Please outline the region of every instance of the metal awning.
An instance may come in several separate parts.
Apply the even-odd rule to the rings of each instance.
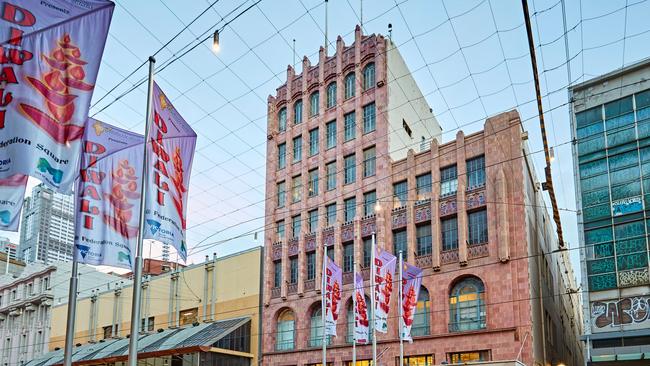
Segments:
[[[240,317],[226,320],[189,326],[173,329],[167,329],[154,333],[147,334],[140,337],[138,344],[138,359],[191,353],[196,352],[211,352],[215,343],[235,330],[250,321],[251,317]],[[127,361],[129,338],[112,339],[96,343],[82,345],[73,349],[73,365],[89,365],[123,361]],[[63,364],[63,350],[57,350],[45,354],[29,362],[24,366],[57,366]]]

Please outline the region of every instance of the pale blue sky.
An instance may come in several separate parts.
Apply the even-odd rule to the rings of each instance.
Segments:
[[[205,42],[159,74],[156,80],[198,135],[188,210],[188,241],[192,260],[198,261],[215,250],[221,255],[256,245],[252,235],[242,236],[216,248],[212,246],[192,251],[194,246],[209,235],[220,232],[203,243],[211,243],[260,229],[257,244],[261,244],[264,209],[264,185],[266,142],[266,99],[286,79],[286,67],[293,62],[291,43],[296,40],[296,63],[306,54],[316,64],[318,47],[324,42],[324,2],[320,0],[263,0],[221,32],[221,52],[216,56],[210,51],[211,41]],[[538,177],[543,177],[544,164],[527,43],[520,0],[471,0],[463,1],[417,0],[364,0],[364,32],[386,34],[388,22],[393,24],[393,38],[444,130],[443,142],[452,139],[460,126],[467,134],[481,129],[486,116],[514,108],[518,109],[527,130]],[[566,0],[572,79],[581,81],[649,56],[650,28],[647,21],[650,5],[646,0],[618,0],[584,1]],[[529,0],[534,32],[539,68],[546,115],[549,144],[555,146],[554,177],[566,241],[571,249],[578,247],[567,97],[567,74],[561,3],[557,0]],[[94,96],[96,101],[206,8],[212,0],[175,1],[169,0],[126,1],[118,0],[116,6]],[[252,0],[221,0],[157,56],[159,65],[207,30],[213,30],[221,18],[236,8],[243,9],[253,4]],[[143,133],[146,87],[141,86],[97,115],[97,119]],[[359,21],[360,0],[329,0],[329,38],[333,45],[337,35],[342,35],[347,44],[352,43],[354,27]],[[92,115],[147,74],[145,66],[90,111]],[[578,250],[571,250],[572,258],[578,276]]]

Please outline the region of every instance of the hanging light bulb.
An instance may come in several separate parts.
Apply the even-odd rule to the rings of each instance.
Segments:
[[[214,32],[213,39],[212,51],[216,54],[219,52],[220,48],[219,35],[219,31],[217,30]]]

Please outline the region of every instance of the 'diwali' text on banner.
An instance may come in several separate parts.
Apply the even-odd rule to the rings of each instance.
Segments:
[[[355,273],[355,280],[354,293],[356,306],[354,310],[355,324],[354,333],[355,331],[356,342],[364,344],[369,341],[369,322],[368,305],[365,298],[363,276],[359,273]]]
[[[0,230],[17,232],[19,227],[20,216],[23,205],[28,176],[20,174],[16,174],[6,178],[0,179]]]
[[[342,283],[342,269],[338,266],[330,259],[326,257],[327,263],[325,270],[325,288],[324,292],[325,298],[325,335],[329,335],[336,336],[336,326],[340,311],[341,306],[342,292],[343,288]]]
[[[137,239],[141,196],[144,136],[112,126],[96,120],[89,119],[84,135],[80,173],[75,191],[75,257],[79,262],[95,265],[107,265],[132,269]]]
[[[402,330],[401,328],[402,339],[412,342],[411,331],[417,304],[419,292],[422,280],[422,269],[404,262],[402,272],[402,298],[399,305],[402,307]]]
[[[156,240],[174,246],[183,260],[187,260],[187,249],[185,239],[187,199],[190,175],[197,135],[177,111],[162,91],[158,85],[154,83],[153,94],[153,119],[150,129],[150,140],[147,145],[148,153],[148,174],[146,187],[145,224],[146,228],[144,238]]]
[[[375,258],[375,272],[373,275],[375,290],[375,330],[386,334],[388,330],[388,319],[390,307],[390,301],[393,289],[394,275],[397,259],[394,255],[382,250]]]
[[[113,2],[102,0],[68,1],[58,0],[39,1],[34,0],[3,1],[0,10],[0,35],[3,51],[0,57],[0,81],[2,85],[0,92],[0,178],[7,178],[17,173],[35,177],[59,192],[70,193],[74,180],[78,173],[81,151],[81,141],[114,7]]]

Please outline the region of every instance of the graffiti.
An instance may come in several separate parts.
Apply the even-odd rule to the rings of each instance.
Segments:
[[[596,328],[614,327],[622,325],[627,325],[650,322],[650,297],[646,296],[642,297],[624,298],[618,301],[602,302],[593,302],[591,305],[591,316],[593,323]]]
[[[646,269],[629,271],[623,272],[619,272],[619,280],[620,286],[635,286],[640,285],[647,284],[649,280],[649,273],[647,267]]]

